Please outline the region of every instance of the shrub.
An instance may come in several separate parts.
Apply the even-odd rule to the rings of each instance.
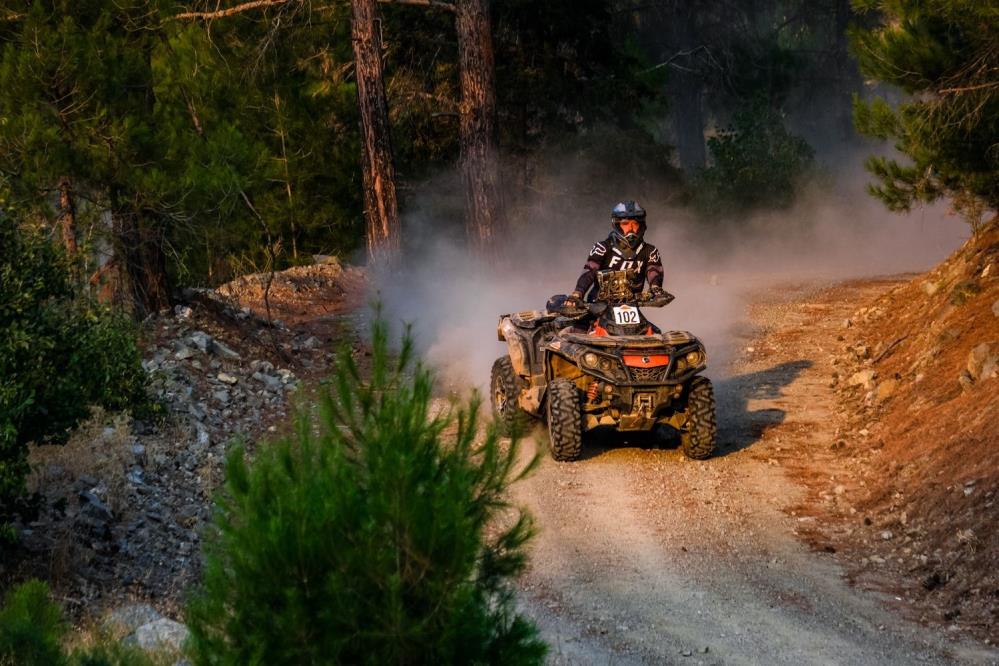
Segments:
[[[411,361],[412,347],[407,335],[397,361],[390,361],[384,324],[375,324],[371,377],[365,381],[348,350],[341,353],[331,382],[321,390],[318,407],[298,415],[295,434],[263,446],[251,464],[239,450],[227,459],[227,480],[219,501],[214,528],[205,538],[206,566],[202,586],[188,606],[194,660],[201,664],[402,663],[540,663],[546,650],[532,625],[514,612],[509,579],[525,565],[524,545],[533,532],[529,517],[505,503],[506,488],[533,468],[537,459],[518,471],[518,446],[502,448],[494,429],[478,441],[477,401],[432,416],[432,375]]]
[[[65,664],[73,666],[151,666],[155,661],[137,648],[122,645],[110,638],[83,649],[67,654],[61,644],[67,627],[64,621],[61,607],[51,600],[48,587],[43,581],[31,580],[16,587],[7,594],[4,607],[0,611],[0,666],[59,666]]]
[[[15,223],[0,216],[0,376],[5,380],[0,386],[0,528],[7,520],[22,490],[27,469],[26,448],[29,441],[61,442],[81,419],[87,416],[90,405],[118,409],[146,406],[145,374],[141,366],[134,325],[129,320],[76,294],[69,277],[68,263],[57,248],[36,232],[18,227]]]
[[[792,202],[798,186],[809,174],[814,160],[814,150],[802,139],[788,132],[779,113],[764,103],[758,101],[735,115],[731,130],[707,140],[714,164],[702,170],[694,180],[694,203],[699,212],[706,216],[729,215],[755,209],[788,207]]]
[[[48,588],[45,583],[36,580],[25,583],[13,589],[7,594],[4,607],[0,611],[0,665],[39,666],[57,666],[65,662],[60,645],[60,640],[65,630],[60,607],[50,600]]]

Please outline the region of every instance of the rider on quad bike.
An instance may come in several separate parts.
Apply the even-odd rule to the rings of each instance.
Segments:
[[[711,381],[701,374],[708,363],[703,343],[687,331],[661,331],[644,316],[641,308],[666,306],[674,297],[662,290],[662,265],[657,249],[641,240],[645,229],[645,211],[633,201],[619,203],[612,212],[614,230],[605,242],[595,244],[574,294],[553,296],[544,311],[530,310],[500,315],[497,330],[498,341],[506,342],[508,352],[494,362],[491,378],[491,401],[494,415],[502,429],[515,434],[525,428],[532,417],[544,419],[549,429],[551,456],[560,461],[576,460],[581,454],[584,433],[609,427],[621,432],[660,430],[665,426],[679,432],[682,451],[690,458],[705,459],[713,453],[716,441],[715,403]],[[642,292],[647,279],[651,290]]]
[[[629,285],[635,294],[641,293],[645,282],[649,283],[651,295],[658,298],[665,295],[663,288],[663,269],[659,251],[651,244],[644,241],[646,226],[646,211],[635,201],[627,200],[617,204],[611,211],[612,232],[604,241],[595,243],[573,291],[566,300],[569,305],[579,305],[584,300],[593,302],[598,272],[604,270],[629,270],[634,272],[636,281]]]

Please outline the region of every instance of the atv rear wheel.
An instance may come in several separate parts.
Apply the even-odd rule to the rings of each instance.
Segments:
[[[547,419],[550,436],[552,457],[558,461],[573,461],[580,457],[582,446],[582,422],[579,393],[575,384],[567,379],[556,379],[549,384],[547,402]]]
[[[522,381],[513,368],[512,362],[509,356],[504,356],[497,359],[493,364],[491,376],[491,402],[494,419],[498,423],[503,434],[511,436],[520,435],[527,429],[530,419],[530,415],[519,407],[518,399],[522,385]]]
[[[712,384],[706,377],[698,376],[693,379],[689,390],[686,409],[687,423],[681,434],[681,447],[684,454],[691,459],[701,460],[710,457],[714,451],[716,444],[717,432],[715,408],[715,401]]]

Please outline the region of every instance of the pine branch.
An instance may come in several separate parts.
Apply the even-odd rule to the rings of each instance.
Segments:
[[[957,94],[996,87],[999,87],[999,81],[988,82],[980,84],[961,87],[955,87],[942,89],[937,92],[940,94],[955,93]]]
[[[229,8],[206,12],[185,12],[174,16],[174,20],[211,20],[228,17],[257,9],[290,4],[297,0],[253,0]],[[440,9],[451,12],[456,12],[454,3],[443,0],[377,0],[383,4],[393,4],[422,6]],[[15,20],[19,17],[7,17],[5,20]]]
[[[191,19],[211,20],[222,18],[261,8],[284,5],[288,4],[295,0],[252,0],[230,8],[209,12],[188,12],[175,15],[173,18],[177,20],[193,20]]]

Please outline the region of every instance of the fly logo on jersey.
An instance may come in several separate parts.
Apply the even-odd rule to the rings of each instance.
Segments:
[[[616,268],[619,270],[634,270],[641,273],[644,264],[643,260],[622,260],[622,257],[618,256],[612,256],[609,263],[608,268],[612,269]],[[618,262],[621,262],[619,267],[617,266]]]

